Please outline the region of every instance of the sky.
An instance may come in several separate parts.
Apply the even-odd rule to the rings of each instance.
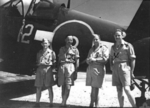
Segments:
[[[70,8],[75,10],[83,12],[94,16],[101,17],[103,19],[108,20],[114,22],[123,26],[129,26],[129,25],[133,18],[142,1],[143,0],[71,0],[71,3]],[[56,0],[59,2],[65,2],[67,5],[67,1],[69,0]]]
[[[129,26],[129,25],[133,18],[142,1],[143,0],[71,0],[71,2],[70,9],[71,9],[83,12],[97,17],[101,17],[103,19],[111,21],[123,26]],[[61,3],[65,3],[67,5],[68,0],[54,0],[57,2]],[[24,4],[28,4],[32,1],[30,0],[23,0],[24,2]],[[1,3],[5,2],[9,0],[0,0],[0,4],[3,4]]]

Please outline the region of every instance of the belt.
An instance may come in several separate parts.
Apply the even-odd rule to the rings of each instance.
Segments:
[[[66,61],[62,61],[61,64],[68,64],[73,63],[75,62]]]
[[[51,67],[51,65],[40,65],[37,67],[43,67],[44,68]]]
[[[114,64],[124,63],[128,63],[128,61],[115,61]]]

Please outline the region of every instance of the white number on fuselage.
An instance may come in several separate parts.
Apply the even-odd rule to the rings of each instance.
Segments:
[[[25,26],[25,30],[26,29],[30,27],[29,32],[27,33],[25,33],[22,35],[19,34],[18,36],[18,40],[17,40],[19,43],[19,39],[21,43],[24,43],[29,44],[30,42],[30,40],[29,39],[25,39],[25,37],[30,36],[31,36],[32,32],[33,32],[34,26],[32,24],[28,24]],[[22,30],[21,32],[23,32]],[[21,41],[20,39],[21,37]]]

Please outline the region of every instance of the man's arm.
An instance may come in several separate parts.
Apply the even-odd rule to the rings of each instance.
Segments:
[[[128,54],[130,61],[129,66],[130,64],[131,70],[131,78],[134,78],[134,72],[136,60],[136,57],[133,46],[131,45],[133,44],[128,44],[129,46],[128,45],[129,50],[128,48]]]
[[[77,73],[79,66],[79,58],[80,58],[78,49],[76,49],[75,54],[75,70]]]
[[[91,56],[90,58],[91,52],[91,48],[88,53],[87,60],[86,58],[86,62],[88,65],[91,61]]]
[[[113,59],[110,55],[109,61],[110,63],[110,67],[113,66]]]
[[[114,58],[113,57],[114,54],[113,47],[112,45],[109,56],[110,68],[112,71],[113,62]]]
[[[79,56],[80,58],[78,49],[76,49],[75,54],[75,66],[74,79],[75,81],[77,78],[77,74],[79,66]]]
[[[135,59],[131,59],[130,63],[131,71],[131,76],[133,79],[134,75],[135,64],[136,60]]]
[[[79,59],[78,57],[75,61],[75,69],[73,77],[74,81],[75,80],[77,79],[77,75],[79,66]]]
[[[61,62],[60,58],[61,56],[60,52],[61,54],[61,48],[59,51],[58,57],[58,61],[56,63],[56,76],[55,74],[56,82],[57,86],[60,87],[60,85],[58,85],[58,73],[60,65],[60,60]]]
[[[79,58],[77,58],[75,62],[75,72],[77,72],[79,67]]]

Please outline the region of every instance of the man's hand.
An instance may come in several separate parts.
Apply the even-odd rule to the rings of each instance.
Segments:
[[[89,61],[94,62],[96,61],[96,58],[91,57],[90,59],[89,57]]]
[[[55,78],[55,83],[59,88],[60,86],[58,83],[58,75],[56,73]]]
[[[113,71],[113,66],[110,66],[110,70]]]
[[[73,74],[73,80],[75,81],[77,78],[77,72],[76,70]]]
[[[55,86],[56,84],[59,88],[61,86],[59,85],[58,84],[58,72],[57,68],[54,68],[52,71],[54,76]]]
[[[132,72],[131,76],[131,80],[135,78],[134,74]]]
[[[131,82],[130,89],[131,91],[135,89],[135,85],[134,85],[133,81],[135,77],[133,73],[131,73]]]

